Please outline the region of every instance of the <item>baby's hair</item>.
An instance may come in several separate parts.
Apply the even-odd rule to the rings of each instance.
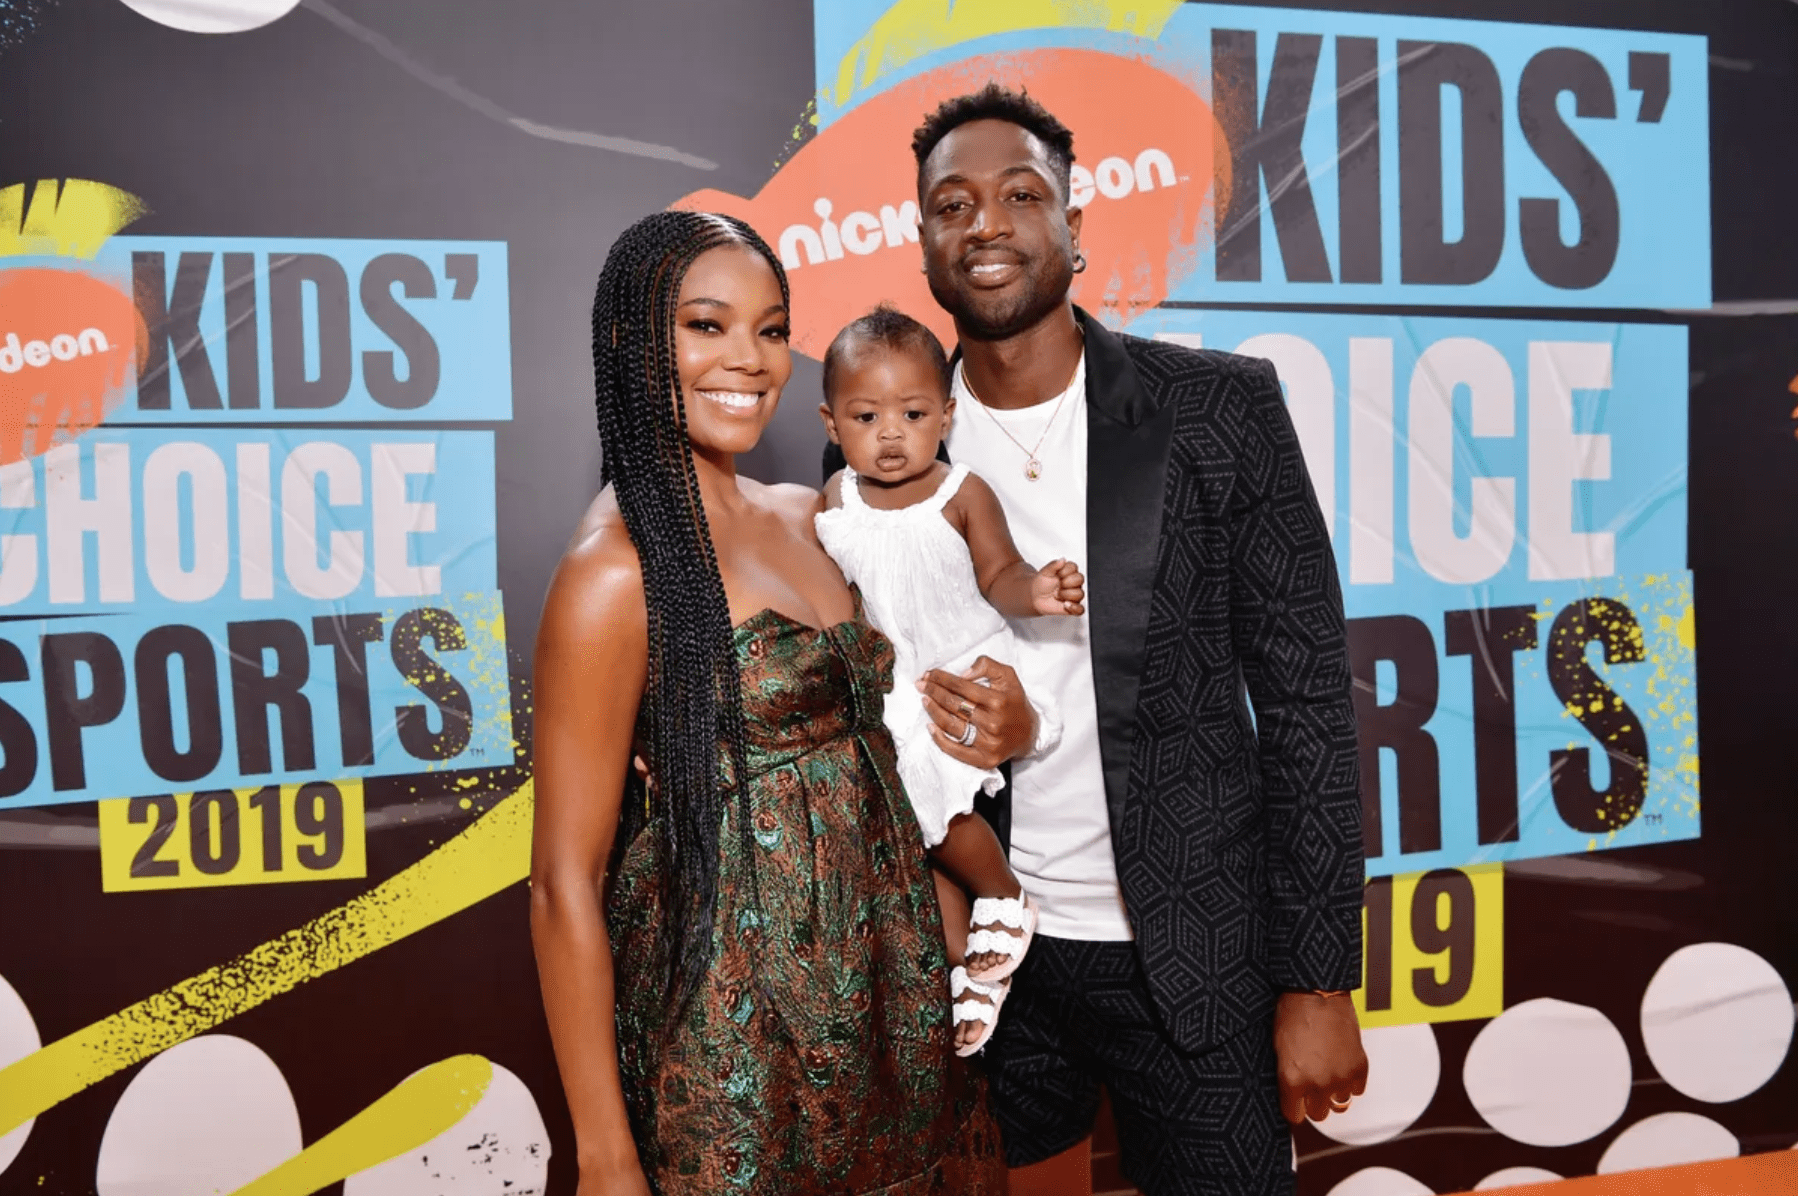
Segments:
[[[940,380],[945,401],[951,392],[952,372],[949,361],[938,338],[925,325],[889,304],[883,303],[868,314],[852,321],[841,329],[828,348],[823,363],[823,390],[827,402],[833,402],[836,374],[845,363],[845,359],[862,348],[877,347],[896,352],[914,353],[924,357]]]

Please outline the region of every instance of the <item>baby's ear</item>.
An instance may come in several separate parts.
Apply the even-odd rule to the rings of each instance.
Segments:
[[[836,424],[829,403],[821,403],[819,407],[819,413],[824,424],[829,440],[834,444],[840,444]]]

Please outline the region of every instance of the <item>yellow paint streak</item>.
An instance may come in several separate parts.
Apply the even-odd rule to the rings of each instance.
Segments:
[[[1184,0],[925,0],[897,0],[840,60],[832,99],[839,105],[886,75],[934,51],[987,36],[1026,29],[1055,28],[1099,29],[1155,39]]]
[[[25,183],[0,189],[0,256],[51,255],[92,259],[108,238],[146,213],[147,208],[136,196],[104,183],[80,179],[64,180],[59,192],[57,179],[39,180],[33,188],[28,209],[25,205]]]
[[[1678,620],[1674,629],[1679,643],[1688,650],[1695,650],[1695,607],[1688,604]]]
[[[266,1174],[234,1192],[231,1196],[307,1196],[323,1187],[423,1145],[455,1125],[474,1108],[490,1084],[494,1070],[489,1060],[473,1054],[448,1058],[415,1073],[336,1129]]]
[[[0,1071],[0,1135],[7,1132],[102,1079],[213,1028],[312,979],[327,974],[455,914],[526,878],[529,869],[533,787],[528,781],[469,827],[416,863],[368,892],[222,965],[213,967],[52,1043]]]

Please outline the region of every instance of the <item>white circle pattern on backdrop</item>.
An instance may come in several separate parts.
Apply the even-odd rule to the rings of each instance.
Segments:
[[[1391,1168],[1374,1166],[1352,1173],[1331,1188],[1327,1196],[1434,1196],[1433,1190],[1406,1173]]]
[[[1516,1166],[1499,1170],[1489,1175],[1476,1184],[1474,1190],[1495,1190],[1529,1184],[1557,1182],[1564,1178],[1558,1174],[1545,1169],[1531,1166]]]
[[[1551,998],[1536,998],[1508,1009],[1482,1029],[1469,1049],[1463,1071],[1464,1088],[1477,1111],[1494,1128],[1514,1140],[1536,1146],[1563,1146],[1587,1140],[1606,1130],[1622,1116],[1631,1094],[1632,1072],[1627,1045],[1618,1029],[1599,1010]]]
[[[299,0],[121,0],[129,7],[143,16],[162,25],[182,31],[206,34],[238,33],[261,27],[281,18],[298,6]]]
[[[23,1000],[4,977],[0,975],[0,1070],[41,1048],[41,1039],[33,1018]],[[22,1150],[35,1122],[33,1118],[0,1136],[0,1173],[4,1172]]]
[[[1730,1102],[1749,1095],[1770,1080],[1784,1062],[1793,1037],[1795,1015],[1792,994],[1775,968],[1757,953],[1731,943],[1710,942],[1685,946],[1668,956],[1649,983],[1642,1000],[1641,1029],[1647,1052],[1662,1078],[1684,1096],[1709,1103]]]
[[[491,1082],[479,1101],[460,1121],[424,1145],[348,1177],[343,1186],[344,1196],[455,1196],[458,1192],[489,1196],[540,1196],[546,1189],[550,1147],[549,1136],[534,1097],[519,1076],[494,1063]]]
[[[302,1150],[301,1126],[291,1091],[276,1063],[254,1043],[232,1035],[212,1034],[189,1039],[152,1058],[128,1084],[111,1113],[100,1144],[95,1179],[98,1196],[194,1196],[198,1193],[232,1193]]]
[[[1442,1062],[1435,1034],[1430,1024],[1418,1024],[1370,1028],[1361,1033],[1369,1064],[1367,1090],[1353,1101],[1348,1110],[1311,1123],[1325,1136],[1344,1144],[1363,1146],[1389,1141],[1408,1129],[1426,1110],[1437,1092]]]
[[[1729,1130],[1707,1117],[1687,1112],[1669,1112],[1648,1117],[1632,1125],[1617,1137],[1603,1154],[1597,1168],[1598,1175],[1732,1158],[1740,1155],[1740,1144]]]

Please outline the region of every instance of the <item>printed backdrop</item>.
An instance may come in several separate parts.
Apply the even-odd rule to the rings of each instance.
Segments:
[[[0,1191],[147,1196],[572,1192],[574,1149],[538,1002],[527,924],[531,643],[548,574],[598,479],[586,328],[592,281],[615,233],[640,214],[671,205],[741,214],[776,246],[792,275],[799,369],[751,475],[818,483],[818,357],[838,326],[884,298],[953,335],[920,278],[910,130],[932,105],[993,78],[1029,88],[1076,131],[1073,199],[1087,210],[1078,300],[1124,331],[1273,360],[1331,526],[1349,614],[1365,772],[1368,1092],[1348,1114],[1294,1134],[1305,1196],[1413,1196],[1655,1169],[1671,1190],[1788,1191],[1798,1185],[1797,922],[1785,873],[1798,830],[1798,632],[1789,616],[1798,529],[1798,7],[1786,1],[1343,0],[1328,7],[1043,0],[772,0],[544,6],[493,0],[0,0]],[[1102,1126],[1092,1165],[1098,1191],[1125,1189]]]

